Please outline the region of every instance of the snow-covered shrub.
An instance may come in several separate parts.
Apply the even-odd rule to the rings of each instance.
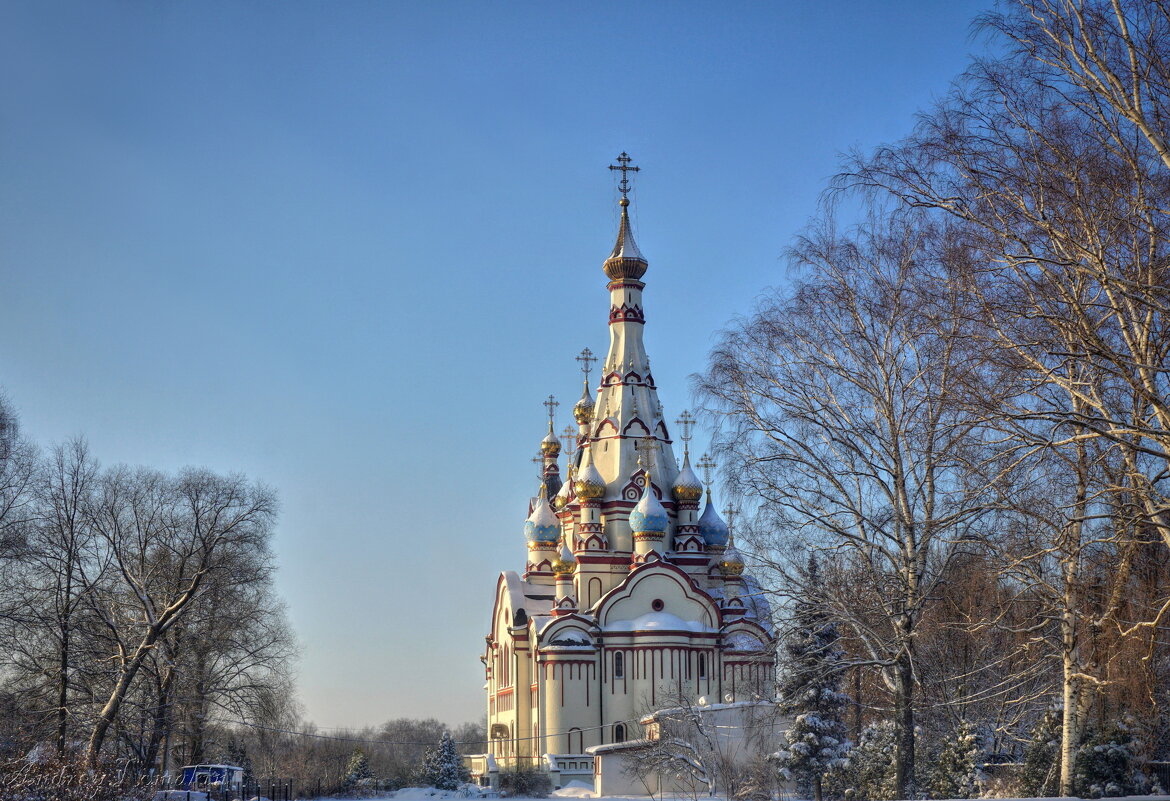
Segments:
[[[1118,725],[1102,733],[1088,738],[1077,751],[1074,778],[1077,795],[1087,798],[1116,797],[1132,794],[1144,789],[1142,778],[1138,772],[1134,752],[1135,744],[1131,734],[1123,724]]]
[[[548,796],[552,789],[551,780],[547,774],[541,770],[526,766],[517,767],[499,771],[499,783],[501,794],[511,797],[544,798]]]
[[[975,727],[967,721],[961,721],[954,731],[944,740],[940,749],[926,770],[927,788],[933,798],[964,799],[977,797],[982,776],[980,769],[982,758],[979,735]]]
[[[832,795],[858,801],[885,801],[896,797],[896,770],[897,728],[891,721],[869,725],[862,731],[859,741],[848,754],[839,767],[828,773],[828,785]]]
[[[441,790],[456,790],[469,779],[469,775],[457,750],[450,734],[445,732],[442,736],[438,747],[427,752],[424,760],[420,778],[423,783]]]
[[[1021,791],[1023,795],[1030,797],[1048,797],[1056,795],[1059,787],[1060,771],[1061,719],[1062,715],[1060,706],[1053,706],[1047,710],[1033,729],[1023,754],[1023,764],[1020,774]]]

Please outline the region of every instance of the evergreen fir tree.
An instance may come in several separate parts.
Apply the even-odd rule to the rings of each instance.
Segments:
[[[807,572],[807,595],[797,603],[794,612],[794,626],[785,636],[783,646],[787,656],[787,675],[780,691],[782,712],[793,716],[792,726],[785,734],[786,746],[775,755],[782,775],[795,782],[802,791],[811,791],[815,801],[821,801],[823,778],[826,772],[840,765],[849,748],[842,712],[850,699],[840,691],[840,672],[843,652],[838,645],[840,636],[837,628],[825,612],[819,597],[819,572],[815,557],[810,556]]]
[[[1059,784],[1059,761],[1062,726],[1061,722],[1062,710],[1058,705],[1048,709],[1032,731],[1029,741],[1024,750],[1021,778],[1024,792],[1031,797],[1048,797],[1056,794]]]
[[[249,786],[255,782],[253,766],[244,744],[233,737],[229,739],[226,748],[226,763],[243,768],[242,783]]]
[[[424,759],[421,778],[423,783],[441,790],[455,790],[469,780],[469,775],[456,748],[454,741],[449,733],[444,732],[437,748],[428,751]]]
[[[363,780],[373,778],[373,774],[370,767],[368,757],[362,748],[355,748],[346,767],[343,779],[344,786],[351,789]]]
[[[978,796],[978,781],[981,775],[980,765],[981,761],[980,739],[974,726],[964,719],[944,742],[930,769],[928,776],[930,790],[933,798],[960,799],[972,798]]]

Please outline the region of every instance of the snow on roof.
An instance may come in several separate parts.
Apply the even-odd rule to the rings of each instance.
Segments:
[[[654,630],[704,632],[709,633],[718,631],[698,621],[689,621],[667,612],[651,612],[633,619],[610,622],[606,627],[606,631],[649,631]]]
[[[585,753],[593,755],[609,753],[617,751],[642,747],[655,744],[655,740],[643,738],[642,739],[630,740],[618,743],[613,743],[587,747]]]

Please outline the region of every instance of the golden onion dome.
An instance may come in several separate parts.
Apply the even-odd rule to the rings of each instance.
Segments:
[[[562,511],[569,502],[571,496],[572,480],[563,483],[558,491],[554,496],[551,502],[552,507],[557,511]]]
[[[690,465],[688,452],[684,456],[684,463],[675,480],[672,491],[676,499],[680,501],[697,501],[702,497],[703,487]]]
[[[604,496],[606,490],[606,486],[603,478],[592,462],[591,451],[587,443],[581,466],[578,470],[574,484],[574,488],[578,497],[582,499],[598,499]]]
[[[734,545],[729,545],[722,555],[718,563],[719,571],[725,576],[740,576],[744,572],[745,566],[742,558],[738,551]]]
[[[573,414],[576,421],[579,425],[587,425],[591,422],[595,408],[595,403],[589,391],[587,383],[583,390],[582,397],[578,400],[573,409]]]
[[[604,262],[603,269],[611,281],[640,279],[647,270],[648,262],[641,253],[634,239],[628,213],[629,200],[624,195],[619,202],[622,208],[618,237],[610,257]]]
[[[546,436],[541,442],[540,449],[542,454],[547,457],[552,458],[559,456],[561,449],[561,443],[554,433],[550,430]]]
[[[556,575],[564,575],[573,573],[577,566],[576,560],[568,549],[566,544],[562,542],[561,550],[558,556],[551,564],[551,571]]]

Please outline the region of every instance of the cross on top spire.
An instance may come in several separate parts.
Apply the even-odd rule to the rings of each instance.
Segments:
[[[680,416],[675,422],[680,427],[681,431],[680,437],[684,443],[684,453],[689,454],[689,443],[692,437],[692,429],[697,420],[689,413],[689,410],[684,410]]]
[[[637,452],[637,460],[639,465],[648,477],[653,460],[653,454],[659,450],[660,446],[660,442],[655,438],[651,436],[645,436],[635,440],[634,445]]]
[[[619,183],[619,190],[625,200],[629,192],[629,188],[628,172],[640,172],[640,168],[636,166],[629,166],[632,160],[624,150],[616,159],[618,165],[609,165],[610,171],[621,171],[622,177]]]

